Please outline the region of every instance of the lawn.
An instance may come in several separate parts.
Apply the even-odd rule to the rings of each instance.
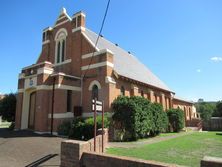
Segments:
[[[11,124],[11,122],[4,121],[0,123],[0,128],[8,128]]]
[[[193,166],[200,166],[200,160],[205,156],[209,156],[222,157],[222,135],[217,135],[216,132],[197,132],[184,136],[183,136],[156,143],[142,146],[137,148],[110,148],[105,151],[109,154],[112,154],[125,156],[134,157],[142,159],[159,161],[161,162],[172,163],[180,165]]]

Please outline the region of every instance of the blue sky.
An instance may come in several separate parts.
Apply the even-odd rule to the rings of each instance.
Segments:
[[[222,1],[218,0],[151,0],[111,0],[110,8],[102,35],[111,41],[118,44],[125,49],[130,51],[147,66],[179,96],[187,99],[194,100],[201,98],[205,100],[222,100],[222,9]],[[0,30],[1,34],[0,47],[0,55],[1,59],[0,64],[0,93],[16,92],[17,88],[18,73],[20,72],[21,68],[35,63],[41,51],[41,44],[42,30],[48,26],[53,26],[58,15],[62,7],[66,8],[69,15],[81,10],[86,13],[86,26],[96,32],[100,31],[99,30],[107,1],[103,0],[92,1],[86,0],[72,0],[67,1],[55,0],[40,0],[36,1],[32,0],[15,1],[9,0],[0,2],[1,8],[0,12],[1,18],[1,23]]]

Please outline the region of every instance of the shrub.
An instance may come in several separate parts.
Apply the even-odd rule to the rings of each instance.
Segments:
[[[146,99],[142,97],[134,96],[132,97],[121,96],[117,97],[112,104],[112,108],[114,113],[112,119],[113,117],[114,124],[116,125],[116,129],[120,130],[126,134],[128,135],[123,139],[125,140],[136,140],[140,138],[142,138],[148,135],[151,130],[153,126],[152,111],[151,113],[150,106],[150,102]]]
[[[69,121],[64,121],[63,123],[58,126],[58,130],[57,131],[59,135],[68,136],[71,128],[71,122]]]
[[[154,125],[152,131],[151,130],[151,135],[154,136],[159,135],[159,133],[164,132],[166,132],[168,128],[168,121],[169,123],[168,118],[166,112],[163,111],[163,108],[161,104],[156,103],[152,103],[150,109],[152,110],[153,118]]]
[[[88,140],[92,138],[93,138],[94,134],[94,118],[92,117],[90,118],[85,119],[81,118],[78,118],[74,119],[72,123],[71,122],[71,127],[69,131],[69,138],[73,139],[82,140]],[[102,128],[102,116],[97,116],[97,130],[101,128]],[[104,126],[106,129],[109,125],[109,120],[107,116],[104,116]]]
[[[0,115],[2,115],[2,119],[8,121],[8,122],[12,122],[15,121],[16,104],[16,94],[10,93],[11,94],[7,94],[1,101],[0,99]]]
[[[12,131],[14,130],[15,126],[15,122],[12,122],[9,127],[9,130]]]
[[[171,109],[167,111],[167,113],[169,120],[170,125],[172,128],[174,132],[178,132],[184,128],[184,123],[185,125],[184,119],[184,115],[183,110],[179,109]]]
[[[117,97],[112,104],[112,108],[114,113],[112,117],[115,127],[115,134],[120,136],[115,136],[117,140],[122,140],[126,141],[131,140],[137,140],[137,139],[146,137],[149,135],[153,136],[157,135],[161,132],[166,132],[168,127],[168,118],[166,112],[163,111],[163,109],[162,105],[156,103],[152,103],[146,99],[142,97],[134,96],[132,97],[121,96]]]

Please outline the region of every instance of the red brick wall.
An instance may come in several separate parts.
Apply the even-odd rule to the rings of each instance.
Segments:
[[[93,152],[93,139],[90,140],[86,142],[82,141],[70,140],[63,141],[61,144],[61,162],[60,167],[78,167],[82,166],[87,167],[127,167],[131,166],[144,167],[172,167],[176,166],[176,165],[157,162],[151,161],[141,160],[133,158],[124,157],[108,155],[108,154],[101,153],[101,140],[98,139],[102,137],[98,134],[97,139],[98,142],[96,152],[97,153]],[[106,129],[105,136],[105,147],[107,144],[108,135],[107,137],[107,131]]]
[[[81,159],[81,165],[83,165],[85,167],[176,167],[177,165],[172,164],[168,164],[159,162],[144,160],[126,157],[116,156],[105,154],[89,152],[84,152]]]
[[[20,129],[21,125],[21,121],[22,111],[23,97],[23,93],[18,93],[17,96],[16,112],[15,123],[15,129]]]
[[[40,131],[47,132],[48,130],[48,114],[51,110],[51,93],[53,93],[49,90],[39,90],[37,91],[36,92],[36,103],[35,120],[35,125],[34,127],[36,131]]]
[[[201,159],[201,165],[199,166],[204,167],[221,167],[222,165],[222,158],[216,157],[209,157],[205,156],[203,159],[202,161]]]
[[[87,152],[95,150],[94,149],[94,144],[93,139],[90,140],[85,142],[85,141],[70,140],[66,140],[61,143],[61,163],[60,167],[80,167],[80,163],[81,159],[83,153],[87,151]],[[101,152],[102,150],[102,148],[101,131],[97,132],[99,133],[97,137],[96,138],[97,143],[96,150],[97,152]],[[107,146],[108,138],[108,133],[107,129],[104,129],[104,144],[105,148]]]

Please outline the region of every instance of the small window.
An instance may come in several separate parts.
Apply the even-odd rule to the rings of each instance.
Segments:
[[[120,91],[121,95],[121,96],[125,96],[125,90],[124,86],[121,86],[121,91],[120,89],[121,93]]]
[[[92,99],[96,99],[95,98],[98,100],[99,96],[98,98],[98,86],[97,85],[93,85],[92,92]]]
[[[71,112],[72,110],[72,90],[67,90],[67,112]]]

